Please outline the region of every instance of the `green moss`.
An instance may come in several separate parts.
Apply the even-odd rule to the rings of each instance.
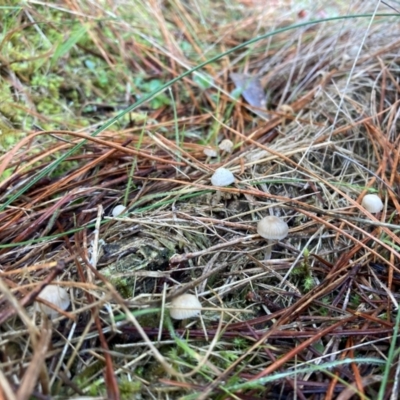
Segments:
[[[4,171],[0,177],[0,182],[1,182],[6,179],[10,177],[12,174],[12,170],[10,169],[8,169]]]
[[[9,122],[4,118],[3,119],[0,115],[0,145],[3,150],[7,150],[15,144],[24,134],[21,132],[16,130],[11,127]]]
[[[124,400],[129,400],[133,398],[132,396],[136,394],[141,392],[142,388],[142,383],[139,381],[131,381],[126,378],[122,378],[118,383],[120,394],[120,398]],[[88,390],[88,394],[92,396],[107,396],[107,388],[103,382],[96,382],[91,384]]]
[[[350,297],[350,304],[351,308],[356,309],[358,308],[362,301],[362,299],[360,295],[356,293]]]
[[[142,388],[142,383],[139,381],[131,381],[127,379],[121,379],[119,383],[119,386],[121,399],[131,400],[133,395],[140,392]]]
[[[83,27],[81,20],[71,13],[62,12],[46,6],[36,6],[36,11],[40,16],[40,20],[35,24],[21,24],[19,12],[10,12],[3,16],[0,38],[0,56],[9,62],[3,66],[3,72],[0,78],[0,115],[4,115],[17,128],[32,129],[32,125],[36,125],[45,130],[64,129],[74,130],[78,128],[88,126],[98,121],[98,115],[75,117],[81,111],[82,104],[94,102],[120,103],[126,91],[126,83],[123,78],[130,72],[121,73],[120,68],[125,69],[124,60],[117,60],[116,65],[123,66],[111,68],[103,58],[98,56],[99,50],[86,30],[97,28],[94,24]],[[109,28],[101,33],[112,39],[112,32]],[[8,76],[16,76],[12,80]]]
[[[77,377],[76,379],[82,382],[83,382],[89,379],[94,375],[100,371],[101,371],[105,364],[99,360],[90,365],[90,367],[85,368]]]
[[[318,309],[318,314],[322,316],[328,316],[330,312],[331,311],[327,308],[322,307]],[[325,297],[320,300],[323,304],[329,305],[330,303],[331,305],[332,299],[329,297]]]
[[[137,76],[134,81],[138,91],[142,93],[142,95],[146,95],[160,88],[165,82],[164,80],[154,79],[149,80],[145,80],[143,76]],[[171,101],[170,97],[168,97],[164,92],[159,94],[150,100],[150,108],[156,109],[166,105],[170,105]]]
[[[121,296],[125,299],[131,298],[133,295],[133,288],[130,282],[127,278],[120,277],[114,278],[110,275],[105,275],[109,281],[114,287]]]
[[[315,282],[313,277],[309,259],[309,251],[307,248],[303,250],[303,254],[304,258],[302,263],[297,267],[293,269],[292,273],[291,273],[293,277],[297,277],[301,280],[301,285],[305,292],[309,291],[315,286]]]

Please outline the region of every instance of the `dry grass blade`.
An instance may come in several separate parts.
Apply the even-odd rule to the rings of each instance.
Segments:
[[[22,379],[18,390],[16,394],[16,399],[21,400],[29,399],[34,388],[37,380],[40,374],[43,374],[45,365],[45,359],[49,346],[51,338],[52,332],[51,327],[48,320],[41,328],[41,333],[39,338],[35,345],[34,353],[31,361]],[[47,395],[49,394],[48,389],[42,384],[43,394]]]

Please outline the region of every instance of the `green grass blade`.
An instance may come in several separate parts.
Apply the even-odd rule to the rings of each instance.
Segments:
[[[400,311],[398,308],[397,313],[396,321],[394,327],[393,334],[389,351],[381,384],[377,400],[382,400],[386,397],[389,377],[392,366],[394,366],[394,360],[396,356],[396,352],[397,342],[399,334],[400,324]]]
[[[274,374],[251,381],[246,382],[226,387],[227,390],[233,391],[258,388],[261,385],[288,377],[298,374],[305,374],[314,372],[319,371],[327,371],[331,369],[339,366],[344,365],[355,363],[360,364],[365,364],[380,365],[384,364],[384,361],[378,359],[372,358],[356,358],[352,359],[347,359],[330,362],[319,365],[311,365],[303,368],[299,368]]]
[[[59,44],[53,54],[51,61],[50,66],[53,66],[57,61],[59,59],[68,53],[71,49],[81,38],[87,31],[86,27],[83,25],[84,26],[79,26],[64,43]]]

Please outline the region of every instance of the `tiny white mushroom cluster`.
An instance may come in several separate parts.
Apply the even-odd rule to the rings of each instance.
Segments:
[[[63,288],[59,286],[55,285],[47,285],[41,292],[38,297],[49,302],[53,304],[62,310],[66,310],[69,306],[71,302],[70,297],[67,291]],[[34,307],[36,311],[40,311],[52,318],[58,317],[59,313],[55,310],[45,305],[35,301]]]
[[[182,320],[199,316],[201,312],[202,307],[200,302],[195,295],[188,294],[184,294],[177,297],[172,300],[170,310],[170,314],[171,318],[178,320]]]
[[[377,213],[383,210],[383,203],[379,196],[375,194],[368,194],[363,197],[362,202],[363,203],[361,203],[364,208],[371,213]]]
[[[233,183],[235,180],[233,173],[229,170],[225,168],[221,167],[217,169],[216,169],[214,173],[211,178],[211,181],[212,185],[217,186],[227,186]]]
[[[269,245],[267,249],[267,252],[265,256],[266,259],[269,259],[271,256],[273,242],[276,240],[281,240],[285,238],[288,234],[289,229],[287,223],[279,217],[273,216],[267,216],[262,219],[258,222],[257,229],[257,233],[261,236],[266,239]]]

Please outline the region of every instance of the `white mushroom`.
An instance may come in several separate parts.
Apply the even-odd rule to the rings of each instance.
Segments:
[[[201,312],[202,307],[200,302],[195,295],[188,294],[184,294],[177,297],[172,300],[170,310],[170,314],[171,318],[178,320],[182,320],[199,316]]]
[[[257,229],[257,233],[264,238],[267,239],[268,245],[266,254],[264,259],[270,259],[272,251],[272,246],[275,241],[284,239],[288,234],[289,229],[287,223],[280,218],[275,216],[267,216],[262,219],[258,222]]]
[[[227,186],[233,183],[235,180],[233,173],[229,170],[225,168],[221,167],[216,170],[215,171],[211,178],[211,181],[212,185],[217,186]]]
[[[219,145],[219,149],[222,151],[228,152],[228,153],[232,152],[233,148],[234,145],[232,141],[228,139],[225,139],[221,141]]]
[[[363,197],[361,205],[368,211],[371,213],[377,213],[383,210],[383,204],[380,198],[380,197],[375,194],[368,194]]]
[[[63,288],[57,285],[47,285],[41,292],[38,297],[39,298],[47,301],[53,304],[62,310],[66,310],[70,304],[70,297],[67,291]],[[36,311],[40,311],[46,314],[51,318],[56,318],[59,314],[56,310],[36,301],[34,307]]]
[[[207,147],[203,149],[203,153],[208,157],[217,157],[218,155],[217,151],[215,149],[208,147]]]
[[[126,208],[126,207],[122,205],[118,205],[114,207],[112,211],[112,215],[113,217],[117,217],[125,212]]]

